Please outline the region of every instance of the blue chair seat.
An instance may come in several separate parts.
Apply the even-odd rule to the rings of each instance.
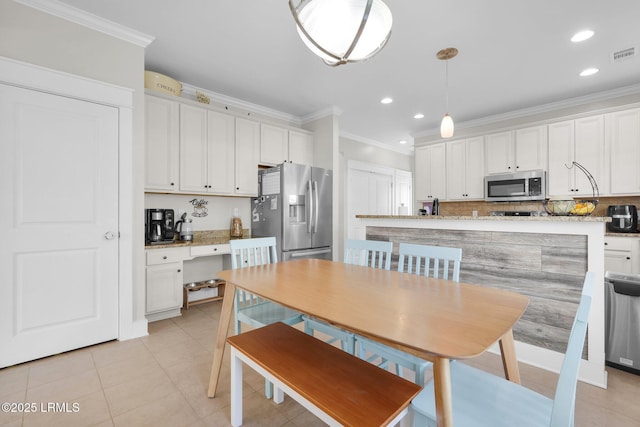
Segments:
[[[452,401],[454,412],[454,426],[459,427],[477,427],[481,426],[504,427],[519,427],[548,426],[554,402],[550,399],[522,386],[499,377],[469,366],[463,363],[454,361],[451,365]],[[424,389],[412,402],[415,411],[425,415],[427,426],[436,426],[435,417],[434,389],[433,382],[429,382]],[[416,416],[416,426],[425,424],[417,422],[421,417]],[[495,410],[501,407],[505,410]]]
[[[591,305],[595,276],[592,272],[587,272],[584,283],[581,298],[571,331],[553,400],[523,386],[497,376],[455,361],[451,363],[451,378],[453,421],[456,427],[573,427],[577,381]],[[431,381],[412,402],[411,406],[414,417],[414,426],[436,426],[434,387]]]

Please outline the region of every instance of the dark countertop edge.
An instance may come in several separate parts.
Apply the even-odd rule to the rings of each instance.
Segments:
[[[355,215],[359,219],[375,219],[424,220],[462,220],[485,221],[508,221],[563,222],[611,222],[611,217],[576,216],[488,216],[457,216],[453,215],[447,216],[437,216],[429,215],[425,216],[415,215]]]

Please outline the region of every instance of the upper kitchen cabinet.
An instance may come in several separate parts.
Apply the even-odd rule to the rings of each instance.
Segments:
[[[180,124],[180,188],[181,192],[230,195],[234,194],[235,156],[235,118],[230,115],[187,105],[181,105]]]
[[[485,141],[486,174],[502,173],[533,170],[542,169],[546,170],[547,166],[547,125],[542,125],[533,127],[487,135]]]
[[[145,100],[145,190],[150,191],[173,192],[179,191],[179,103],[146,95]]]
[[[246,196],[257,196],[258,192],[258,155],[260,147],[260,123],[255,121],[243,118],[236,118],[235,121],[235,183],[234,194]]]
[[[482,199],[484,196],[484,150],[483,137],[476,137],[468,139],[450,142],[446,143],[446,186],[447,200],[459,200]]]
[[[610,194],[637,194],[640,190],[640,138],[640,109],[633,109],[612,113],[607,117],[609,133],[610,169]]]
[[[577,167],[571,165],[573,161],[577,162],[590,172],[599,185],[604,186],[604,119],[602,115],[555,123],[549,125],[549,158],[548,187],[550,196],[561,195],[592,196],[594,191],[585,173]]]
[[[289,157],[289,135],[287,129],[263,123],[260,126],[260,164],[271,165],[276,165],[288,161]]]
[[[294,163],[309,165],[313,166],[314,158],[314,137],[313,133],[297,130],[289,130],[289,160]]]
[[[260,164],[272,166],[285,162],[290,162],[308,165],[313,165],[313,133],[297,130],[292,130],[268,124],[260,124]]]
[[[436,198],[446,199],[446,149],[445,142],[431,145],[415,148],[415,182],[414,186],[416,199],[424,201]]]
[[[208,153],[209,151],[207,110],[186,105],[180,105],[180,190],[186,192],[206,193],[209,192],[210,181],[209,176]]]

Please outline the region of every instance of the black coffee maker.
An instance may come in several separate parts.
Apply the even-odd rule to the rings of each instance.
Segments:
[[[612,222],[607,223],[608,230],[612,232],[627,233],[636,233],[638,229],[637,207],[633,205],[610,205],[607,209],[607,216],[612,218]]]
[[[173,241],[175,224],[174,215],[174,211],[171,209],[145,209],[145,244],[156,244],[165,243]]]

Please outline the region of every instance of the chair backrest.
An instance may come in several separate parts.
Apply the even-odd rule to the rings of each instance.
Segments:
[[[262,238],[240,239],[230,240],[231,258],[232,269],[273,263],[277,262],[277,258],[276,241],[275,237],[266,237]]]
[[[393,248],[393,242],[366,240],[359,240],[349,239],[345,241],[344,256],[344,263],[375,267],[390,270],[391,262],[391,256]]]
[[[405,272],[405,263],[406,265],[406,272],[419,275],[430,276],[438,278],[448,279],[459,282],[460,268],[462,253],[462,249],[456,248],[437,246],[431,246],[416,244],[400,243],[399,248],[399,255],[398,272]]]
[[[574,426],[574,421],[575,401],[578,375],[587,328],[592,299],[593,289],[595,282],[595,274],[592,272],[587,272],[585,278],[580,303],[577,310],[567,346],[559,377],[555,394],[551,419],[551,427],[557,427]]]

